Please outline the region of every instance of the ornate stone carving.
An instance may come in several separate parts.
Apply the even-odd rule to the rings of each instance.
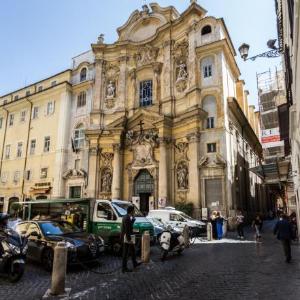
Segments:
[[[100,34],[98,37],[97,42],[97,44],[103,44],[104,42],[104,34]]]
[[[146,65],[151,64],[155,62],[158,54],[158,48],[151,47],[150,45],[146,45],[146,46],[139,48],[139,49],[135,56],[137,66],[140,67]]]
[[[106,63],[105,74],[105,78],[107,83],[105,91],[105,104],[106,108],[111,109],[115,107],[116,101],[116,89],[120,71],[118,65],[112,63],[108,63],[107,65]]]
[[[191,133],[187,135],[187,139],[189,143],[198,142],[199,142],[200,138],[200,133],[198,132],[193,132],[195,133]]]
[[[184,142],[179,142],[179,143],[175,145],[175,150],[178,157],[178,158],[182,160],[183,159],[187,160],[188,143]]]
[[[178,92],[182,92],[187,88],[188,76],[187,64],[188,50],[188,41],[184,40],[180,42],[177,42],[174,46],[173,54],[175,62],[175,76],[176,80],[175,85]]]
[[[107,99],[111,99],[115,97],[115,92],[116,88],[115,87],[115,83],[111,81],[109,81],[109,84],[107,86],[107,92],[106,97]]]
[[[142,167],[155,164],[154,153],[154,149],[158,143],[158,133],[154,130],[149,130],[145,131],[141,129],[140,132],[128,131],[126,135],[126,142],[129,147],[133,150],[134,154],[134,160],[131,167]]]
[[[101,173],[101,191],[104,192],[110,193],[111,192],[112,178],[112,172],[110,168],[104,168]]]
[[[101,153],[101,163],[103,167],[110,167],[111,169],[113,157],[113,153],[108,152],[105,152]]]
[[[178,190],[184,190],[188,189],[189,184],[188,179],[188,166],[186,162],[187,161],[182,161],[177,164],[176,172],[177,176],[177,184]]]

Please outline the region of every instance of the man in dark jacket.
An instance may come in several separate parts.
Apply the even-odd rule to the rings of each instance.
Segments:
[[[133,271],[127,268],[127,262],[129,254],[131,254],[133,265],[135,269],[136,267],[141,264],[136,261],[135,244],[135,237],[133,234],[133,225],[135,221],[134,214],[134,207],[130,205],[127,209],[127,214],[123,217],[122,222],[122,226],[121,237],[123,244],[123,253],[122,268],[122,272],[129,272]]]
[[[288,220],[287,216],[285,214],[281,214],[280,218],[276,225],[274,229],[274,235],[278,234],[277,235],[277,237],[282,243],[283,247],[286,258],[286,262],[289,263],[291,260],[291,248],[292,230],[291,225]]]

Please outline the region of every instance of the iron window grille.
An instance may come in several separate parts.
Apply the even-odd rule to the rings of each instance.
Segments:
[[[152,101],[153,91],[152,93],[153,88],[153,84],[152,80],[148,80],[140,82],[140,106],[143,107],[152,105]]]

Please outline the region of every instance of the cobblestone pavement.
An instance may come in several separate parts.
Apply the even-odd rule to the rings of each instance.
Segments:
[[[108,256],[103,257],[101,265],[91,270],[109,274],[101,275],[80,269],[73,269],[68,273],[66,286],[72,288],[70,299],[80,299],[84,300],[97,299],[180,299],[294,299],[300,299],[300,248],[297,244],[292,247],[293,259],[291,264],[285,263],[280,243],[270,234],[270,223],[265,230],[263,243],[259,244],[253,243],[232,243],[196,244],[179,256],[171,256],[165,263],[159,262],[159,249],[153,248],[151,258],[151,262],[147,265],[143,265],[133,273],[121,274],[120,269],[121,262],[119,258]],[[12,300],[41,299],[46,290],[50,287],[50,275],[38,265],[28,264],[25,275],[19,283],[11,284],[4,279],[0,279],[0,299]],[[248,238],[253,240],[253,233],[249,233]]]

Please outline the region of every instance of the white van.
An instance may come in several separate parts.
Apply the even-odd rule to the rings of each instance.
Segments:
[[[156,210],[150,210],[148,214],[148,217],[159,219],[168,225],[175,226],[183,229],[186,224],[190,227],[197,227],[201,228],[201,231],[206,232],[206,223],[194,219],[182,212],[174,209],[158,209]]]

